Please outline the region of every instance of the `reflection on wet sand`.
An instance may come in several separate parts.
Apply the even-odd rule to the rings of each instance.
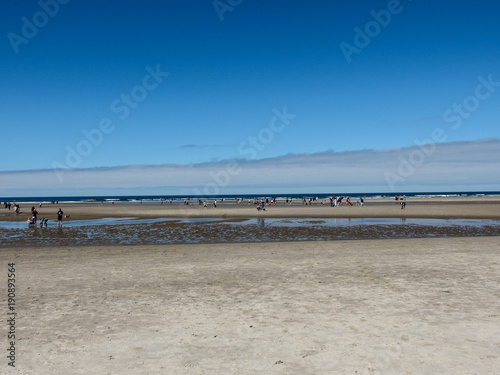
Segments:
[[[0,225],[1,246],[49,246],[72,245],[108,245],[204,243],[283,241],[402,238],[494,236],[500,236],[500,221],[479,219],[405,219],[374,218],[356,219],[297,219],[259,218],[235,220],[206,219],[202,218],[192,219],[158,219],[134,220],[129,219],[105,219],[67,222],[63,227],[50,226],[46,228],[31,227],[27,228],[13,227],[12,224]]]

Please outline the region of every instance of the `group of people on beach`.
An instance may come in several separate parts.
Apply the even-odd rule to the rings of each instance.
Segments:
[[[249,205],[252,205],[262,206],[263,202],[266,205],[277,205],[277,203],[276,198],[268,198],[264,199],[264,198],[259,199],[253,198],[255,199],[249,199],[248,202]],[[288,204],[288,198],[286,203]]]
[[[305,205],[317,205],[318,203],[322,205],[324,205],[324,199],[321,199],[321,202],[320,199],[317,197],[313,197],[311,198],[302,198],[302,204]]]
[[[14,201],[13,203],[9,202],[3,202],[5,209],[11,210],[11,208],[13,208],[16,214],[20,213],[20,206]]]
[[[248,205],[255,205],[259,211],[266,206],[278,205],[278,202],[276,198],[255,198],[253,199],[248,199]],[[338,196],[331,196],[329,199],[331,207],[338,207],[344,204],[348,206],[352,206],[354,205],[350,197]],[[301,202],[304,205],[319,205],[317,204],[325,205],[325,199],[320,199],[317,197],[312,197],[310,198],[301,198],[297,203]],[[356,199],[355,206],[365,206],[364,197],[360,197]],[[205,208],[209,207],[208,206],[207,200],[198,199],[198,204],[203,206]],[[292,198],[286,198],[284,202],[285,205],[292,205],[293,201]],[[235,204],[239,204],[243,203],[243,198],[235,198]],[[212,204],[214,208],[217,208],[217,199],[214,199]],[[184,205],[189,205],[189,200],[184,200]],[[223,197],[220,202],[224,203],[225,199]]]
[[[38,212],[34,206],[32,206],[31,211],[31,216],[32,217],[27,220],[28,225],[35,225],[37,224]],[[58,226],[62,226],[63,215],[65,214],[63,212],[60,207],[57,213],[57,218]],[[46,217],[44,217],[40,219],[40,227],[47,227],[48,225],[48,220],[50,220]]]
[[[204,204],[203,205],[203,206],[205,209],[209,207],[208,206],[207,200],[205,200],[201,203],[201,199],[199,204]],[[217,207],[217,200],[214,200],[213,203],[213,208],[216,209]]]
[[[342,196],[332,196],[334,197],[330,197],[330,206],[333,207],[339,207],[341,206],[344,199],[344,197]],[[365,206],[364,199],[365,198],[359,197],[356,201],[356,206]],[[349,196],[345,198],[345,205],[349,206],[353,206],[352,201],[351,203],[351,199]]]

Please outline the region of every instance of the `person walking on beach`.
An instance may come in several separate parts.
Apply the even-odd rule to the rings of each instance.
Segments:
[[[62,226],[63,212],[60,207],[57,213],[58,226]]]
[[[217,200],[214,200],[213,205],[214,209],[218,208],[217,207]]]

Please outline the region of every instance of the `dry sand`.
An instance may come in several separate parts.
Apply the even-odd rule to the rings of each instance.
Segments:
[[[16,369],[7,367],[7,350],[1,357],[0,374],[301,374],[499,374],[500,367],[500,254],[498,237],[467,238],[229,244],[24,248],[5,248],[0,251],[2,303],[0,336],[6,346],[6,297],[7,263],[16,262],[17,298]]]

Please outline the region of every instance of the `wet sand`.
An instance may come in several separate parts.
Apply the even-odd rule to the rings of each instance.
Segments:
[[[4,354],[0,373],[46,374],[415,374],[497,374],[500,367],[500,254],[498,237],[426,239],[224,244],[26,248],[5,248],[0,250],[0,280],[7,280],[7,263],[16,262],[17,296],[17,337],[16,370],[8,368]],[[4,281],[2,288],[1,338],[6,339],[6,295]]]
[[[324,205],[285,205],[281,203],[275,206],[266,206],[266,212],[257,212],[255,205],[230,203],[224,204],[219,203],[215,210],[211,204],[205,209],[196,202],[189,205],[150,203],[146,204],[118,203],[113,205],[109,203],[101,205],[97,203],[88,203],[51,205],[47,204],[37,208],[39,218],[46,217],[53,222],[57,218],[56,213],[60,206],[66,216],[63,221],[71,220],[94,219],[108,217],[163,218],[195,218],[199,217],[220,218],[245,218],[252,217],[285,218],[357,218],[361,217],[372,218],[480,218],[500,219],[500,198],[496,197],[450,198],[408,199],[406,209],[402,210],[399,204],[392,199],[379,200],[367,200],[365,207],[351,206],[331,207],[326,200]],[[21,208],[22,213],[17,215],[12,211],[0,209],[0,220],[19,221],[26,221],[30,216],[31,205],[23,204]]]
[[[45,229],[35,226],[30,227],[24,222],[19,223],[9,222],[0,223],[0,249],[4,247],[41,246],[45,247],[83,245],[90,246],[114,245],[181,244],[208,243],[279,242],[301,241],[409,238],[463,237],[500,236],[500,220],[496,219],[396,219],[392,218],[376,219],[337,218],[333,219],[315,218],[294,219],[288,218],[260,218],[248,219],[130,219],[103,219],[65,222],[61,228],[55,222]],[[18,226],[16,228],[1,227],[9,224]]]

